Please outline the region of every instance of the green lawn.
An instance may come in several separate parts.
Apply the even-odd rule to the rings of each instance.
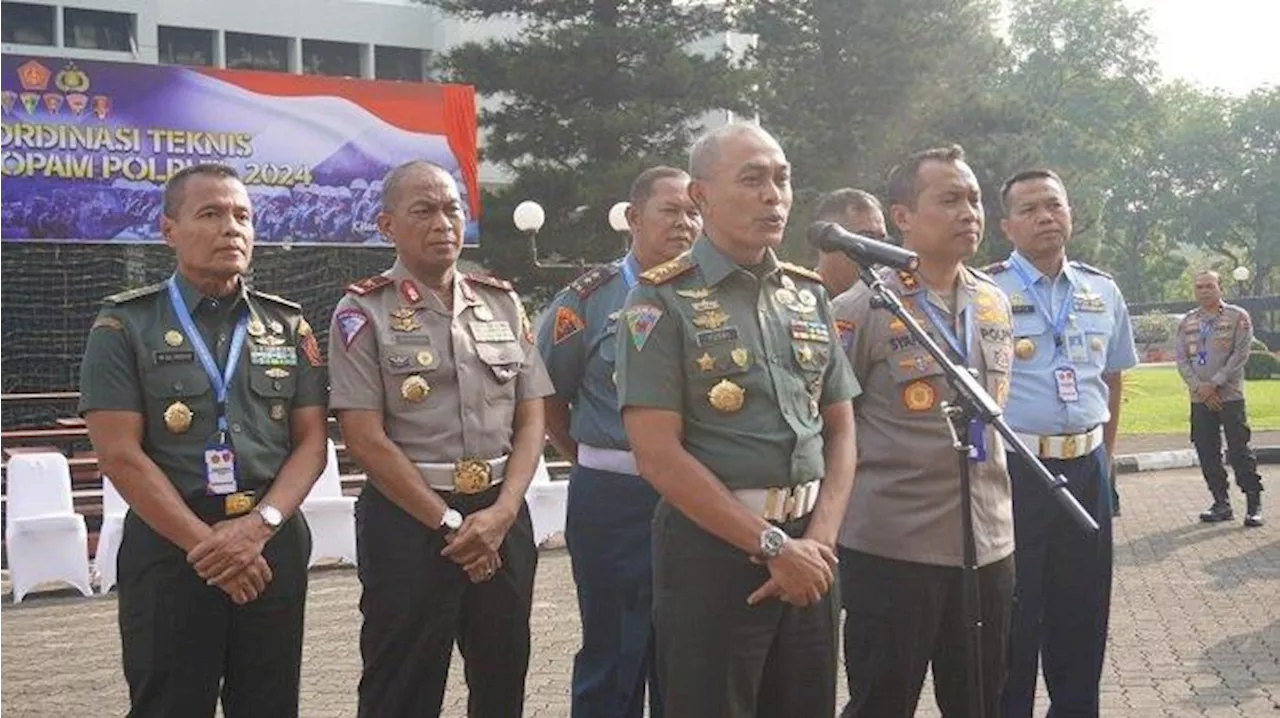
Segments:
[[[1120,434],[1170,433],[1186,432],[1189,419],[1189,394],[1173,366],[1152,366],[1139,368],[1125,373],[1124,403],[1121,415]],[[1245,382],[1245,393],[1251,427],[1256,431],[1280,429],[1280,379]]]

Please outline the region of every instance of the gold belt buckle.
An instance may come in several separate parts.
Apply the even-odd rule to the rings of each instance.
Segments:
[[[254,498],[252,493],[246,492],[238,492],[224,496],[224,512],[226,516],[237,516],[246,513],[252,509],[254,505]]]
[[[465,495],[475,494],[483,491],[490,487],[492,474],[491,467],[487,461],[476,459],[461,459],[456,462],[454,467],[453,480],[455,491]]]
[[[1062,447],[1062,460],[1076,458],[1077,450],[1077,439],[1076,435],[1068,435],[1063,438]]]

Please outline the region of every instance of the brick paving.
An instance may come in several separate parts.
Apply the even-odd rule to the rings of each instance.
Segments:
[[[1246,531],[1237,522],[1213,526],[1198,525],[1194,516],[1207,505],[1207,495],[1196,469],[1125,475],[1119,479],[1125,513],[1116,526],[1116,574],[1111,641],[1102,690],[1104,715],[1139,718],[1173,716],[1280,716],[1280,524]],[[127,710],[126,692],[120,672],[114,597],[84,598],[35,596],[14,607],[7,597],[0,615],[0,647],[4,665],[0,710],[8,718],[121,715]],[[308,718],[355,716],[355,687],[359,678],[357,580],[350,568],[314,571],[310,588],[303,673],[302,714]],[[528,678],[526,716],[565,718],[571,662],[578,640],[575,600],[567,555],[560,550],[543,552],[533,604],[534,652]],[[465,691],[456,662],[444,715],[457,718],[465,715]],[[928,688],[918,715],[938,716]],[[1272,482],[1280,481],[1280,469],[1263,467]]]

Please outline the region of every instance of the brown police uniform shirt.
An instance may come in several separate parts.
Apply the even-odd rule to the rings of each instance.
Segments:
[[[515,406],[519,401],[551,395],[554,390],[533,340],[524,308],[508,282],[488,277],[458,274],[454,280],[452,312],[399,261],[387,272],[351,285],[335,309],[330,334],[331,408],[382,411],[386,433],[411,461],[422,463],[449,463],[463,458],[494,459],[511,452]]]
[[[1207,311],[1201,307],[1186,314],[1180,322],[1176,340],[1176,362],[1179,373],[1190,390],[1192,403],[1201,403],[1194,389],[1201,383],[1210,383],[1217,387],[1219,398],[1223,401],[1243,400],[1244,371],[1254,334],[1249,314],[1241,307],[1224,302],[1217,311]]]
[[[855,403],[858,456],[857,479],[839,537],[839,544],[858,551],[897,560],[944,566],[962,566],[959,466],[947,422],[940,411],[940,403],[955,399],[940,366],[889,311],[871,307],[872,290],[860,284],[833,301],[833,317],[863,394]],[[966,267],[962,272],[953,312],[945,299],[927,291],[914,275],[884,270],[885,284],[902,298],[911,313],[945,351],[949,347],[945,338],[931,323],[919,302],[930,301],[941,322],[952,326],[981,382],[1003,407],[1008,394],[1012,350],[1010,301],[990,278]],[[974,527],[979,565],[989,564],[1013,554],[1014,542],[1011,492],[1003,441],[990,426],[984,429],[986,460],[971,464]]]

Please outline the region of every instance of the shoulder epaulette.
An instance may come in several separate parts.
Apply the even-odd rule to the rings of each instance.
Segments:
[[[616,263],[609,263],[600,265],[583,274],[568,285],[571,290],[577,293],[580,299],[584,299],[614,276],[619,273],[620,269]]]
[[[1108,279],[1113,279],[1112,275],[1102,270],[1082,262],[1076,260],[1072,260],[1068,263],[1073,267],[1088,273],[1104,277]]]
[[[470,281],[483,284],[506,291],[513,291],[514,287],[511,283],[503,279],[493,276],[476,273],[467,273],[464,277]]]
[[[823,278],[815,271],[789,262],[781,261],[778,266],[785,272],[809,279],[813,281],[821,283]]]
[[[645,282],[656,285],[665,283],[693,269],[696,265],[690,253],[685,252],[671,260],[656,266],[642,273],[641,277]]]
[[[125,291],[106,297],[104,301],[108,303],[117,304],[121,304],[129,301],[160,292],[165,287],[165,283],[161,282],[152,285]]]
[[[346,287],[344,291],[360,296],[364,296],[384,287],[393,284],[393,280],[386,276],[382,275],[374,275],[351,284]]]
[[[1009,270],[1010,266],[1008,260],[1003,260],[989,264],[981,268],[981,271],[989,275],[994,276]]]
[[[250,291],[256,297],[279,304],[294,310],[301,311],[302,307],[301,304],[277,295],[255,290]]]
[[[969,271],[977,278],[985,282],[995,285],[996,281],[993,276],[984,269],[982,270],[971,267],[968,267]]]

